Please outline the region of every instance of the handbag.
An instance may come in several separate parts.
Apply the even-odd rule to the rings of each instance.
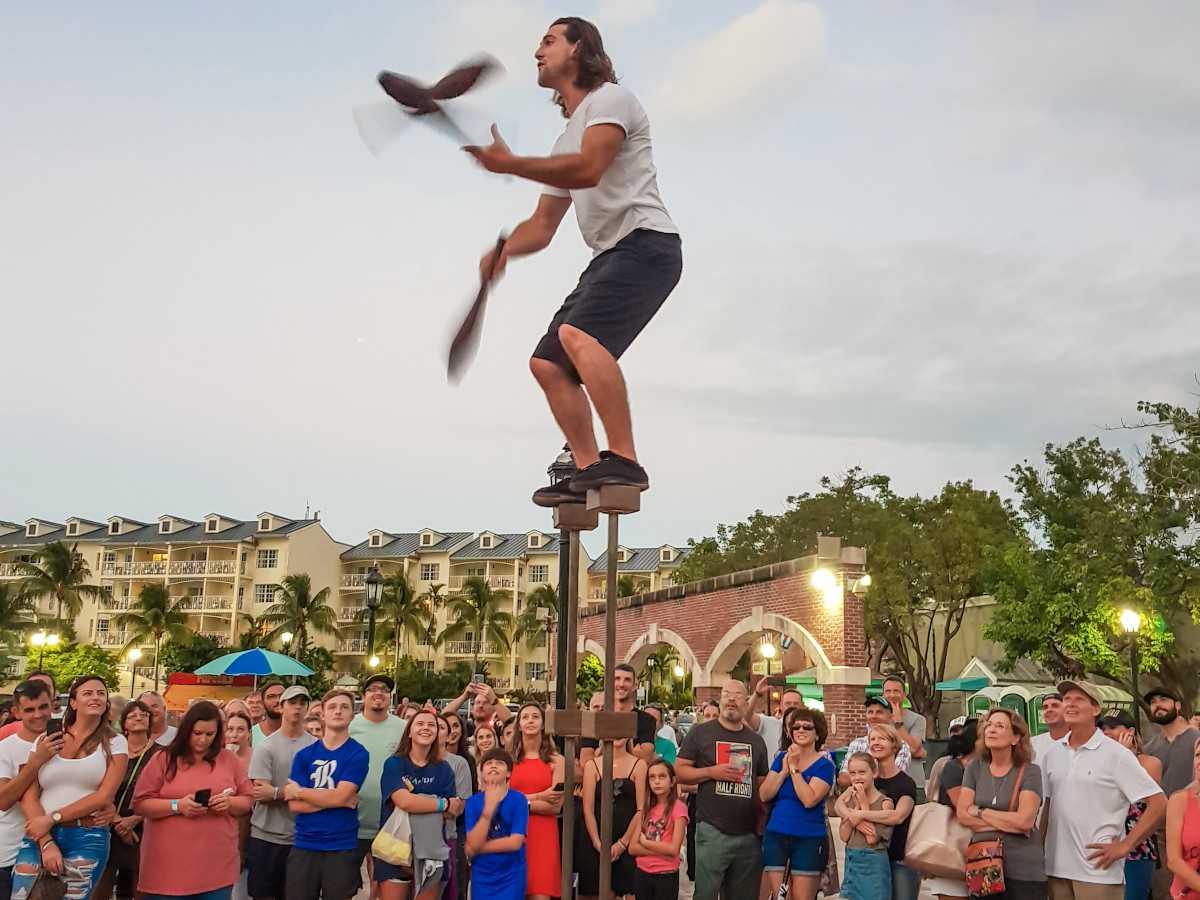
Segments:
[[[924,875],[957,879],[963,878],[967,848],[973,833],[958,822],[953,809],[938,802],[929,802],[915,806],[911,815],[905,851],[904,865]]]
[[[974,842],[967,847],[965,866],[965,881],[970,896],[975,899],[1005,892],[1003,837],[997,837],[993,839]],[[1025,767],[1023,766],[1018,770],[1007,812],[1012,812],[1016,810]]]
[[[412,838],[411,825],[408,813],[396,807],[373,840],[371,847],[373,855],[387,863],[398,866],[412,866]]]
[[[64,900],[66,889],[66,884],[64,880],[42,868],[30,889],[27,900]]]

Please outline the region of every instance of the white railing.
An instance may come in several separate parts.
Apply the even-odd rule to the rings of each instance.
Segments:
[[[336,646],[336,653],[351,654],[366,653],[367,647],[367,640],[365,639],[356,639],[339,641]]]
[[[16,563],[4,563],[0,565],[0,577],[15,577],[21,575],[20,565]]]
[[[193,560],[189,561],[174,561],[169,563],[165,561],[106,562],[101,565],[101,576],[127,576],[168,575],[175,576],[232,575],[236,572],[245,573],[244,561],[240,568],[234,560],[218,560],[214,561]]]
[[[471,656],[476,655],[476,641],[448,641],[445,645],[445,655]],[[501,654],[495,644],[488,642],[479,643],[478,656],[497,656]]]
[[[131,607],[129,598],[113,598],[105,597],[100,599],[99,606],[100,610],[127,610]]]
[[[516,579],[512,576],[499,575],[485,576],[459,575],[451,575],[449,579],[449,591],[460,591],[465,588],[467,581],[471,578],[481,578],[491,589],[513,589],[516,584]]]
[[[121,646],[125,644],[127,639],[124,633],[116,632],[102,632],[97,635],[96,643],[102,646]]]
[[[598,600],[602,601],[607,599],[607,594],[606,589],[594,589],[589,592],[588,597],[589,600]]]
[[[363,606],[344,606],[339,608],[338,613],[338,620],[341,622],[354,622],[358,620],[358,615],[367,607]]]
[[[205,637],[210,638],[220,647],[224,647],[228,645],[229,641],[229,636],[225,633],[201,632],[199,633]]]
[[[192,595],[184,598],[178,598],[178,609],[185,611],[217,611],[230,612],[236,607],[233,596],[207,595]],[[240,610],[243,606],[243,601],[237,601],[236,608]]]
[[[342,574],[340,585],[343,588],[361,588],[365,586],[365,573],[353,573],[351,574]]]

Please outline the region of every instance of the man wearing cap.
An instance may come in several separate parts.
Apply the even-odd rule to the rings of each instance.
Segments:
[[[303,722],[310,700],[309,692],[304,686],[294,685],[282,691],[279,703],[280,723],[278,728],[254,746],[248,774],[254,785],[255,805],[251,815],[251,827],[246,848],[247,876],[247,891],[254,900],[282,900],[286,897],[284,884],[288,857],[294,839],[295,817],[284,797],[284,790],[291,772],[293,759],[298,751],[314,743],[316,739],[304,731]]]
[[[350,722],[350,737],[362,744],[368,752],[370,761],[367,777],[358,794],[359,847],[363,854],[369,856],[370,845],[380,828],[382,802],[381,778],[385,762],[395,753],[406,726],[405,720],[391,714],[391,697],[395,683],[387,675],[376,673],[367,678],[363,685],[363,710]]]
[[[1042,722],[1047,726],[1047,731],[1034,736],[1031,740],[1034,757],[1034,761],[1040,764],[1051,750],[1052,745],[1061,741],[1070,730],[1063,718],[1063,698],[1056,691],[1043,696],[1041,703]]]
[[[878,724],[892,725],[892,705],[881,696],[868,696],[864,702],[865,714],[867,725],[867,734],[852,740],[848,746],[838,778],[838,785],[843,788],[850,786],[850,777],[846,767],[850,758],[856,752],[868,752],[868,736],[871,726]],[[901,745],[895,761],[899,770],[907,772],[911,757],[911,752],[907,743],[901,740]]]
[[[1163,787],[1168,796],[1188,786],[1193,779],[1193,754],[1200,734],[1182,714],[1182,701],[1177,693],[1167,687],[1159,687],[1146,693],[1143,698],[1149,710],[1149,718],[1158,728],[1158,732],[1145,742],[1145,752],[1159,759],[1163,767]]]
[[[1066,680],[1056,688],[1063,699],[1063,715],[1070,732],[1037,762],[1043,772],[1048,807],[1045,846],[1045,865],[1051,900],[1122,900],[1124,893],[1124,858],[1157,828],[1165,812],[1166,797],[1126,747],[1107,737],[1096,727],[1101,705],[1085,684]],[[1147,803],[1145,812],[1127,835],[1125,831],[1128,807],[1140,801]]]

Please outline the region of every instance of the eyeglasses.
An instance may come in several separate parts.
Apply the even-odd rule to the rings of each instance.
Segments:
[[[365,689],[365,693],[379,693],[390,694],[390,690],[384,685],[380,683],[375,683]]]
[[[803,722],[799,723],[796,723],[792,726],[793,730],[800,730],[808,732],[815,732],[816,728],[814,724],[810,722]]]

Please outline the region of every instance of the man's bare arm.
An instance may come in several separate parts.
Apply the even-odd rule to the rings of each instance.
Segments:
[[[533,213],[515,227],[507,239],[498,261],[493,261],[494,249],[488,251],[480,261],[481,277],[486,277],[490,270],[492,280],[498,279],[503,273],[509,259],[537,253],[549,245],[571,204],[571,198],[542,193]],[[447,704],[447,711],[455,712],[467,698],[464,691],[464,695]]]
[[[585,128],[580,152],[542,157],[527,157],[513,155],[493,125],[493,144],[486,146],[470,146],[463,148],[489,171],[513,175],[561,189],[587,189],[597,185],[619,151],[625,139],[624,129],[617,124],[604,123]]]

